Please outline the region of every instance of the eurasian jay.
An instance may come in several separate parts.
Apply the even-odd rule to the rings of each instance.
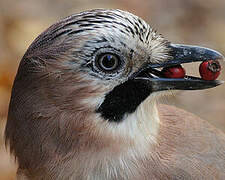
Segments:
[[[201,47],[172,44],[154,30],[142,19],[130,13],[119,10],[92,10],[70,16],[54,24],[35,39],[21,60],[13,86],[5,134],[6,140],[19,165],[17,176],[17,180],[65,180],[69,179],[78,180],[175,180],[183,179],[188,180],[192,179],[199,180],[225,179],[225,135],[205,121],[192,114],[168,105],[156,105],[157,97],[173,90],[191,90],[211,88],[221,84],[220,80],[204,80],[200,78],[189,76],[182,78],[166,78],[160,68],[192,62],[224,59],[221,54],[213,50]]]

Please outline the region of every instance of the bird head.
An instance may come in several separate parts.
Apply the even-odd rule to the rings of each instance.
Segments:
[[[93,10],[70,16],[54,24],[40,35],[27,50],[20,64],[13,88],[9,111],[8,122],[5,136],[10,140],[11,147],[17,156],[21,156],[25,146],[36,149],[29,153],[38,158],[38,154],[50,148],[58,147],[54,151],[69,151],[74,148],[79,149],[84,145],[101,149],[104,144],[114,146],[112,140],[119,142],[131,142],[129,138],[138,141],[139,134],[143,135],[143,129],[147,128],[144,139],[150,131],[156,137],[159,120],[154,105],[154,97],[162,91],[173,90],[190,90],[210,88],[219,85],[221,81],[206,81],[200,78],[187,76],[183,78],[166,78],[157,68],[197,61],[213,60],[222,59],[222,55],[215,51],[202,47],[173,44],[160,35],[149,25],[145,21],[134,15],[120,10]],[[23,142],[16,141],[17,137],[24,137]],[[38,148],[41,143],[43,149]],[[146,124],[142,123],[146,120]]]

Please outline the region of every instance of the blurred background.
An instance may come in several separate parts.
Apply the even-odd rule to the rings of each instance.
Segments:
[[[4,147],[3,133],[5,124],[7,117],[7,112],[13,80],[15,76],[19,62],[28,47],[34,39],[39,34],[56,21],[68,15],[89,9],[100,8],[117,8],[129,11],[143,18],[155,28],[169,40],[174,43],[192,44],[204,46],[215,49],[225,54],[225,0],[219,0],[215,1],[209,0],[187,0],[183,1],[177,0],[172,0],[168,1],[162,0],[93,0],[28,0],[0,0],[0,136],[0,180],[7,180],[14,179],[16,170],[16,166],[14,163],[14,159],[10,157]],[[175,105],[196,114],[202,118],[207,120],[215,126],[225,132],[225,84],[216,88],[202,91],[192,91],[178,92],[175,97],[171,97],[163,98],[163,102]],[[193,65],[186,65],[185,69],[190,74],[198,75],[198,68],[199,64]],[[225,72],[219,77],[225,80]]]

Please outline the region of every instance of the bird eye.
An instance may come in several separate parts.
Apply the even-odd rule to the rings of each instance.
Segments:
[[[117,69],[120,65],[120,60],[118,56],[113,54],[107,53],[102,55],[101,55],[97,58],[97,62],[96,63],[99,69],[106,72],[111,72],[117,70]]]

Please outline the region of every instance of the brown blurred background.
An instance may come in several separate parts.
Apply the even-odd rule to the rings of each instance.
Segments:
[[[225,54],[225,0],[219,0],[214,1],[210,0],[172,0],[168,1],[162,0],[93,0],[28,0],[0,0],[0,134],[0,180],[5,180],[14,179],[16,166],[13,157],[10,161],[10,157],[6,152],[4,147],[3,134],[7,115],[7,111],[12,83],[20,60],[28,47],[35,37],[53,23],[58,20],[73,13],[89,9],[98,8],[117,8],[129,11],[143,18],[155,28],[169,40],[175,43],[193,44],[204,46],[215,49]],[[175,97],[163,98],[165,102],[182,108],[194,113],[207,120],[212,124],[225,132],[225,85],[216,88],[202,91],[192,91],[178,92]],[[198,74],[198,64],[186,66],[186,70],[191,74]],[[220,78],[225,80],[225,73],[223,73]]]

